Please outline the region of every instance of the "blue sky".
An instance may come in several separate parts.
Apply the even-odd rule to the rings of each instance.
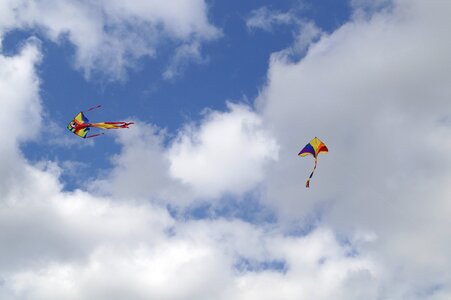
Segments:
[[[0,120],[7,132],[0,148],[0,298],[16,300],[90,299],[245,300],[301,299],[366,300],[386,299],[439,300],[451,298],[449,195],[451,135],[450,119],[451,41],[449,34],[451,4],[446,0],[347,0],[250,1],[186,0],[105,0],[83,1],[61,0],[0,0]],[[104,136],[83,141],[65,128],[76,113],[98,104],[103,108],[86,113],[91,121],[135,121],[128,130],[106,131]],[[312,157],[300,158],[296,153],[316,135],[329,147],[329,154],[321,154],[309,190],[304,186],[313,165]]]
[[[312,21],[324,31],[331,31],[343,24],[350,15],[350,9],[348,1],[288,1],[277,3],[270,1],[231,1],[227,2],[211,1],[209,5],[208,17],[211,23],[221,29],[223,35],[218,39],[201,46],[205,62],[198,64],[188,62],[181,74],[172,79],[165,79],[161,76],[169,62],[174,43],[167,42],[157,49],[158,55],[157,59],[144,57],[138,60],[135,67],[129,69],[123,79],[111,81],[101,70],[97,70],[97,75],[87,81],[82,72],[73,69],[74,47],[67,39],[57,44],[51,41],[38,31],[29,31],[19,30],[8,33],[3,42],[4,53],[15,54],[30,36],[37,36],[42,43],[43,60],[39,67],[42,83],[42,99],[46,119],[56,123],[59,128],[64,129],[71,117],[80,111],[101,103],[103,108],[88,114],[92,120],[121,120],[130,116],[168,130],[168,135],[175,135],[180,127],[189,120],[195,122],[201,118],[204,109],[225,110],[225,101],[252,103],[265,83],[270,54],[290,47],[296,33],[296,24],[276,24],[271,32],[246,28],[246,21],[252,11],[262,7],[266,7],[276,12],[295,11],[300,19]],[[85,155],[84,151],[68,151],[63,147],[49,147],[44,138],[24,145],[23,149],[30,160],[39,160],[43,157],[53,160],[73,160],[87,162],[93,167],[87,172],[96,173],[100,169],[110,168],[109,159],[118,149],[110,137],[96,139],[96,147],[89,147],[89,155]],[[63,177],[68,188],[83,188],[72,183],[70,177]]]

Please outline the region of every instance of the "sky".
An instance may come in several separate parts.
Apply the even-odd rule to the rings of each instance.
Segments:
[[[451,200],[451,108],[451,39],[449,35],[451,2],[444,0],[291,0],[281,1],[155,0],[145,1],[0,0],[0,120],[5,130],[0,149],[0,298],[16,300],[122,300],[162,299],[167,300],[267,300],[279,299],[360,300],[442,300],[451,298]],[[102,108],[85,113],[91,121],[134,121],[129,129],[111,131],[94,139],[81,139],[67,130],[66,126],[78,112],[99,104]],[[312,157],[298,157],[298,152],[316,135],[329,147],[329,153],[321,154],[309,190],[304,186],[314,164]]]

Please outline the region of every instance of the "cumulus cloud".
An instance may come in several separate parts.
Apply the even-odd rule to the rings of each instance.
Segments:
[[[206,197],[216,197],[221,194],[227,192],[240,194],[248,190],[263,179],[265,161],[277,160],[278,152],[277,142],[264,131],[261,118],[246,106],[229,104],[230,112],[224,113],[213,112],[209,114],[202,124],[200,128],[189,126],[184,129],[169,150],[170,172],[171,176],[192,187],[198,195]]]
[[[162,40],[173,41],[177,45],[194,44],[213,39],[219,36],[219,30],[209,23],[207,16],[207,4],[202,0],[179,1],[168,3],[159,0],[145,1],[105,1],[101,0],[91,1],[50,1],[46,0],[28,1],[17,1],[8,0],[0,2],[0,38],[13,29],[37,30],[52,41],[59,43],[67,40],[75,46],[75,66],[83,72],[88,79],[93,73],[102,74],[114,79],[124,78],[127,68],[132,66],[136,60],[142,57],[154,57]]]
[[[285,299],[297,299],[304,296],[325,299],[337,294],[339,299],[359,299],[355,298],[340,298],[341,295],[351,295],[346,289],[358,273],[365,273],[368,278],[364,288],[372,286],[373,267],[367,260],[348,256],[346,247],[340,245],[328,229],[321,229],[306,237],[286,237],[277,233],[270,233],[241,222],[201,221],[174,224],[175,228],[170,236],[164,236],[161,225],[165,225],[164,218],[155,219],[151,208],[131,210],[121,206],[117,210],[109,205],[96,206],[98,202],[92,198],[82,206],[74,197],[65,211],[56,213],[75,221],[75,215],[83,217],[81,222],[73,223],[70,240],[63,243],[69,250],[71,245],[86,246],[87,242],[84,238],[98,236],[101,240],[93,239],[88,252],[69,257],[65,248],[59,250],[52,244],[51,250],[66,254],[64,258],[56,259],[54,252],[52,259],[42,260],[43,252],[33,254],[34,261],[41,260],[39,265],[28,263],[12,272],[6,272],[2,293],[8,293],[14,299],[111,299],[145,299],[149,298],[180,299],[271,299],[282,292]],[[237,269],[233,267],[245,257],[262,264],[274,258],[281,259],[286,266],[286,270],[268,269]],[[372,289],[366,289],[361,295],[370,295]],[[55,203],[51,206],[59,208],[61,204]],[[324,287],[319,290],[315,284],[320,284]],[[79,229],[83,235],[75,235]],[[37,229],[46,229],[40,224]],[[141,237],[141,232],[150,234]],[[299,248],[304,255],[299,257]],[[67,229],[64,222],[61,229]],[[94,231],[84,231],[91,227]],[[269,285],[277,288],[268,289]]]
[[[251,191],[265,178],[265,166],[278,158],[278,142],[268,133],[263,125],[261,117],[247,105],[229,103],[227,112],[206,111],[204,118],[199,124],[190,123],[180,130],[175,138],[168,137],[165,133],[154,126],[139,122],[124,134],[120,134],[118,142],[123,145],[122,152],[112,159],[114,168],[105,179],[96,179],[90,189],[106,194],[131,197],[135,199],[169,202],[174,205],[186,206],[198,201],[213,201],[220,198],[226,194],[238,196]]]
[[[96,178],[90,187],[91,191],[120,198],[125,198],[137,200],[167,201],[176,198],[183,202],[178,196],[188,196],[185,189],[172,180],[169,174],[169,162],[165,156],[166,149],[164,145],[167,138],[165,132],[160,130],[155,126],[136,121],[134,126],[125,132],[118,134],[118,141],[123,147],[120,153],[114,156],[112,160],[114,167],[104,178]]]
[[[39,43],[33,39],[30,39],[21,50],[18,56],[0,56],[0,75],[2,79],[0,82],[0,96],[2,99],[2,109],[0,113],[0,119],[3,124],[7,125],[11,138],[7,144],[9,148],[18,141],[33,137],[39,131],[40,119],[40,98],[38,94],[40,80],[34,72],[34,65],[40,62],[41,56],[39,49]],[[28,120],[23,124],[22,120]],[[4,142],[1,146],[6,146]]]
[[[266,203],[277,209],[287,218],[310,220],[314,218],[326,222],[345,235],[361,229],[373,231],[377,239],[364,250],[376,255],[386,268],[387,284],[381,284],[380,295],[412,299],[434,297],[449,290],[451,278],[445,274],[450,267],[447,252],[451,245],[448,216],[450,210],[448,181],[450,177],[449,141],[450,127],[442,122],[449,113],[451,62],[448,54],[451,49],[451,41],[446,29],[450,24],[444,12],[451,8],[449,2],[436,0],[426,3],[419,1],[395,1],[390,10],[376,12],[368,19],[357,18],[311,45],[305,57],[299,61],[293,61],[284,52],[273,55],[268,76],[268,84],[260,96],[259,105],[265,121],[280,144],[279,162],[268,173]],[[294,154],[314,136],[322,138],[329,147],[329,154],[321,157],[310,191],[303,187],[312,163],[309,159],[300,159]],[[396,287],[388,283],[395,278],[397,283]]]
[[[320,264],[316,280],[323,281],[329,287],[320,293],[325,297],[343,290],[354,271],[363,270],[372,273],[372,267],[366,259],[347,256],[349,246],[341,244],[328,228],[319,229],[307,237],[301,236],[289,236],[273,226],[261,227],[237,220],[207,220],[189,221],[175,220],[163,206],[134,201],[133,197],[101,197],[85,191],[64,192],[59,178],[61,171],[55,163],[46,161],[32,166],[22,158],[18,148],[21,141],[32,138],[32,135],[22,135],[26,126],[20,127],[29,117],[37,127],[40,122],[39,82],[36,78],[36,65],[39,60],[39,49],[29,44],[15,57],[7,58],[2,56],[0,62],[4,70],[13,69],[16,77],[7,72],[0,74],[0,82],[8,82],[3,93],[11,93],[18,86],[28,84],[35,89],[26,90],[4,106],[2,121],[7,121],[8,112],[15,114],[18,126],[10,142],[2,153],[1,170],[7,178],[12,178],[8,185],[1,185],[0,214],[0,275],[0,296],[9,299],[72,299],[76,300],[95,299],[146,299],[150,298],[169,299],[238,299],[265,298],[267,280],[275,281],[281,287],[287,285],[286,277],[296,288],[286,290],[286,299],[295,299],[302,295],[316,295],[315,289],[305,282],[305,289],[298,288],[300,279],[312,276],[306,270]],[[233,106],[232,110],[237,112],[240,125],[248,130],[259,125],[258,117],[246,107]],[[158,148],[160,135],[151,127],[137,124],[138,131],[130,131],[132,136],[147,135],[156,143],[146,149]],[[208,122],[220,122],[231,117],[216,112]],[[281,261],[283,269],[271,267],[271,261]],[[330,277],[338,274],[341,278],[329,285]],[[133,159],[133,155],[128,154],[116,159]],[[11,173],[9,161],[15,166],[15,172]],[[298,256],[299,248],[303,249],[305,256]],[[243,261],[248,261],[246,268],[239,267]]]
[[[0,193],[6,198],[10,185],[14,186],[21,177],[21,169],[19,166],[23,159],[17,150],[17,142],[34,138],[39,131],[41,119],[40,114],[41,108],[40,104],[39,89],[39,79],[34,71],[35,64],[39,63],[41,56],[39,50],[39,46],[33,40],[26,44],[18,55],[12,57],[0,56],[0,96],[1,100],[0,121],[5,127],[5,139],[0,145],[0,176],[2,179],[0,182]]]
[[[60,172],[53,161],[32,165],[21,155],[19,144],[34,137],[40,125],[41,111],[36,67],[40,59],[39,47],[33,41],[12,57],[0,56],[0,102],[0,122],[12,125],[9,137],[0,144],[0,224],[0,297],[7,299],[225,299],[393,299],[434,300],[449,299],[451,291],[449,251],[451,247],[449,194],[451,134],[449,108],[451,71],[451,40],[448,36],[450,3],[444,0],[421,1],[399,0],[394,3],[392,10],[375,13],[370,19],[353,20],[311,45],[305,57],[296,62],[283,52],[272,55],[267,85],[258,99],[257,112],[243,105],[230,105],[227,112],[209,112],[200,124],[188,126],[167,146],[165,134],[152,125],[140,124],[118,137],[119,144],[134,143],[116,156],[112,180],[115,189],[104,186],[104,196],[86,191],[65,192],[58,177]],[[252,224],[234,219],[183,220],[175,218],[166,210],[167,198],[190,193],[214,198],[223,193],[240,193],[264,181],[263,202],[278,211],[278,221],[270,224]],[[296,156],[299,149],[315,135],[323,139],[331,151],[323,156],[309,190],[303,186],[313,162]],[[120,178],[129,182],[120,187]],[[301,224],[296,232],[291,224]],[[155,193],[163,186],[166,193]],[[203,168],[208,176],[198,171]]]

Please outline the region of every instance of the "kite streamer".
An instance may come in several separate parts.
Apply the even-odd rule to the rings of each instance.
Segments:
[[[302,157],[309,155],[313,156],[315,161],[314,163],[314,167],[306,183],[306,188],[310,188],[310,181],[316,169],[317,165],[317,158],[320,153],[327,153],[328,149],[326,145],[320,140],[316,137],[315,137],[300,151],[298,155]]]

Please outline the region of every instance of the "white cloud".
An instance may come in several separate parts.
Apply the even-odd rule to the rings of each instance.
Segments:
[[[12,90],[25,84],[35,87],[3,106],[2,122],[11,113],[15,114],[17,127],[6,152],[2,152],[1,172],[12,178],[8,185],[1,186],[0,213],[0,296],[9,299],[70,299],[75,300],[98,299],[199,299],[264,298],[265,288],[255,295],[254,286],[265,286],[268,278],[275,278],[278,284],[286,286],[285,277],[290,277],[289,285],[295,287],[307,276],[306,267],[313,268],[321,259],[322,265],[317,277],[330,287],[321,293],[338,293],[353,269],[372,269],[364,258],[346,258],[346,246],[340,245],[329,229],[321,229],[306,237],[286,236],[275,228],[261,228],[241,221],[207,220],[185,222],[171,218],[164,207],[133,201],[132,197],[110,199],[81,191],[63,192],[58,177],[61,170],[52,162],[29,165],[20,155],[16,138],[33,138],[28,135],[22,136],[26,119],[37,120],[35,125],[39,126],[40,109],[35,69],[39,51],[32,45],[26,47],[20,54],[12,58],[0,57],[3,69],[13,68],[19,76],[13,76],[9,73],[0,74],[0,82],[7,82],[4,93],[13,95]],[[134,140],[146,150],[158,149],[161,136],[155,133],[155,129],[138,123],[137,129],[119,137],[124,143],[126,139]],[[234,105],[228,114],[212,113],[210,123],[234,117],[242,121],[238,124],[259,127],[258,117],[246,107]],[[272,269],[238,270],[234,266],[243,258],[259,264],[275,259],[285,261],[286,269],[284,274]],[[297,287],[287,292],[286,299],[297,299],[301,295],[316,294],[312,288],[301,293]],[[140,151],[124,153],[118,160],[133,160],[133,153],[140,157]],[[335,273],[340,275],[340,282],[329,285],[328,281]],[[7,160],[15,166],[15,174],[11,173]],[[156,144],[151,146],[145,135]],[[307,254],[301,258],[299,252]]]
[[[172,59],[170,64],[166,70],[163,74],[163,78],[169,80],[167,79],[172,79],[178,76],[183,70],[186,66],[186,62],[191,62],[202,63],[207,61],[203,58],[201,52],[201,47],[200,43],[196,42],[195,43],[187,44],[178,47],[173,58]]]
[[[35,137],[40,130],[41,120],[40,113],[41,109],[40,104],[40,99],[38,94],[39,86],[39,80],[34,71],[34,65],[39,63],[41,56],[38,49],[38,45],[32,39],[23,48],[19,54],[13,57],[0,56],[0,101],[1,105],[0,114],[0,123],[4,125],[3,140],[0,144],[0,176],[2,179],[0,182],[0,193],[3,197],[7,197],[11,186],[15,186],[22,177],[20,165],[23,159],[17,150],[17,143]]]
[[[20,54],[12,57],[0,56],[0,77],[3,79],[0,82],[0,96],[2,99],[2,109],[0,112],[0,121],[7,126],[10,137],[6,143],[10,146],[18,140],[22,140],[33,137],[39,131],[40,119],[40,99],[38,94],[39,80],[37,76],[33,73],[35,64],[39,63],[41,56],[39,50],[39,45],[36,41],[31,39],[21,50]],[[23,120],[27,120],[24,124]],[[5,146],[4,142],[1,146]]]
[[[53,172],[26,167],[20,193],[11,196],[1,206],[1,256],[0,272],[2,279],[0,294],[13,299],[71,299],[75,300],[96,299],[220,299],[264,299],[277,294],[277,290],[267,291],[268,279],[277,286],[285,288],[285,299],[297,299],[302,295],[329,297],[337,293],[343,293],[348,280],[356,276],[353,272],[372,272],[372,266],[366,259],[347,257],[347,247],[339,244],[329,229],[319,229],[307,237],[285,236],[273,228],[264,229],[239,221],[209,220],[185,222],[173,220],[164,210],[156,206],[139,204],[129,201],[118,203],[105,198],[95,197],[84,192],[65,193],[60,190],[57,179]],[[243,258],[260,263],[276,259],[285,261],[286,269],[283,273],[273,269],[237,270],[233,267]],[[325,285],[319,292],[313,285],[319,282]]]
[[[176,206],[186,206],[201,201],[213,201],[226,194],[241,195],[254,189],[265,177],[265,166],[270,162],[278,159],[278,144],[266,131],[259,116],[248,105],[228,103],[228,112],[207,111],[203,120],[198,124],[190,124],[181,129],[175,138],[170,138],[156,127],[138,122],[131,128],[119,136],[118,142],[123,146],[121,153],[113,158],[114,169],[103,179],[95,179],[90,189],[108,195],[160,202],[168,202]]]
[[[292,46],[283,50],[276,54],[273,54],[274,56],[279,55],[285,58],[291,57],[295,58],[298,57],[303,56],[308,49],[314,42],[315,40],[319,39],[323,32],[314,23],[310,21],[311,22],[304,22],[300,23],[300,26],[297,33],[295,35],[294,41]]]
[[[0,4],[0,38],[13,29],[37,29],[54,42],[62,42],[67,40],[76,47],[75,66],[84,72],[88,78],[94,73],[106,75],[113,79],[124,78],[127,68],[133,66],[136,59],[147,56],[151,57],[155,56],[158,47],[162,40],[171,40],[177,43],[186,44],[198,43],[218,37],[220,31],[208,22],[207,15],[207,5],[203,0],[177,1],[166,2],[161,0],[143,1],[136,0],[130,1],[105,1],[101,0],[91,1],[51,1],[47,0],[25,1],[4,0]]]
[[[184,202],[181,198],[185,199],[187,195],[186,190],[171,179],[169,172],[169,162],[165,156],[165,147],[164,145],[166,137],[164,131],[160,131],[154,126],[135,121],[134,126],[129,128],[126,132],[120,132],[118,136],[118,141],[122,146],[122,152],[112,158],[112,162],[114,166],[113,170],[109,171],[104,178],[100,177],[95,179],[90,188],[93,191],[100,192],[106,195],[113,195],[114,197],[158,202],[159,201],[169,201],[177,198],[179,202]]]
[[[437,300],[448,299],[451,294],[449,251],[451,247],[449,189],[451,161],[449,157],[451,129],[448,124],[451,74],[451,40],[448,33],[450,2],[437,0],[427,1],[397,1],[392,11],[375,14],[371,19],[353,21],[311,45],[305,58],[295,63],[281,53],[272,57],[267,86],[261,94],[258,105],[261,115],[243,105],[231,105],[228,112],[210,112],[199,126],[186,127],[167,152],[164,133],[149,125],[139,124],[118,137],[121,144],[128,144],[114,160],[117,166],[112,172],[116,190],[104,197],[85,191],[63,192],[58,177],[59,171],[52,162],[31,166],[19,152],[19,143],[34,137],[40,125],[39,81],[34,70],[40,58],[39,48],[32,42],[14,57],[0,56],[0,122],[10,125],[9,138],[0,143],[0,245],[0,297],[7,299],[175,299],[325,299],[388,299]],[[188,191],[170,175],[187,183],[194,193],[215,196],[224,192],[239,193],[265,180],[264,202],[279,211],[279,224],[256,225],[236,220],[211,219],[192,221],[173,219],[165,209],[166,199]],[[313,161],[297,157],[297,150],[317,134],[329,146],[330,154],[321,157],[310,190],[303,187]],[[289,235],[285,229],[313,214],[321,216],[315,223],[318,228],[301,236]],[[159,198],[162,204],[151,204],[135,200]],[[195,172],[203,165],[209,177]],[[280,148],[277,162],[275,141]]]
[[[280,144],[279,161],[268,171],[266,203],[277,209],[286,218],[309,220],[316,217],[344,235],[363,229],[374,233],[377,239],[362,249],[377,258],[386,275],[380,286],[379,296],[396,299],[429,299],[450,289],[451,279],[445,272],[450,268],[448,254],[451,244],[448,217],[451,207],[448,200],[450,192],[448,183],[450,176],[450,127],[441,122],[449,113],[451,69],[451,42],[447,29],[451,24],[445,12],[451,9],[450,2],[437,0],[426,3],[422,1],[396,1],[390,11],[375,12],[371,18],[351,21],[329,35],[323,35],[317,43],[311,45],[305,57],[299,61],[293,61],[282,52],[272,57],[267,86],[260,95],[259,104],[265,123]],[[314,163],[309,159],[296,157],[297,152],[314,136],[321,137],[329,148],[329,154],[321,156],[309,190],[305,189],[304,184]],[[441,286],[432,294],[425,293],[437,285]]]
[[[354,11],[354,17],[360,18],[361,17],[369,17],[376,12],[379,11],[390,8],[393,1],[389,0],[350,0],[350,4]]]
[[[346,248],[339,245],[328,230],[319,230],[304,238],[275,238],[270,245],[278,254],[286,260],[288,267],[287,273],[272,272],[252,273],[243,274],[238,280],[238,289],[231,299],[301,299],[305,298],[324,299],[375,299],[377,282],[378,272],[370,262],[364,259],[354,258],[346,254]]]
[[[316,25],[314,21],[302,19],[298,10],[292,10],[287,12],[273,11],[264,6],[260,8],[253,10],[248,18],[247,17],[246,24],[248,30],[256,30],[258,29],[270,32],[273,31],[274,27],[278,25],[291,25],[294,38],[294,41],[292,46],[279,52],[282,56],[297,57],[303,56],[310,45],[323,34],[322,30]]]
[[[263,179],[265,162],[277,160],[278,148],[276,141],[266,133],[262,125],[262,121],[259,116],[243,105],[228,104],[230,111],[226,113],[210,112],[199,128],[187,126],[172,145],[168,155],[170,163],[170,174],[175,178],[192,187],[199,196],[210,197],[215,197],[227,192],[240,194],[247,191]]]
[[[259,8],[252,11],[249,16],[246,20],[246,27],[250,30],[260,29],[266,31],[272,31],[274,26],[279,25],[286,25],[299,23],[300,21],[296,14],[292,12],[287,12],[273,11],[269,9],[265,6]]]

